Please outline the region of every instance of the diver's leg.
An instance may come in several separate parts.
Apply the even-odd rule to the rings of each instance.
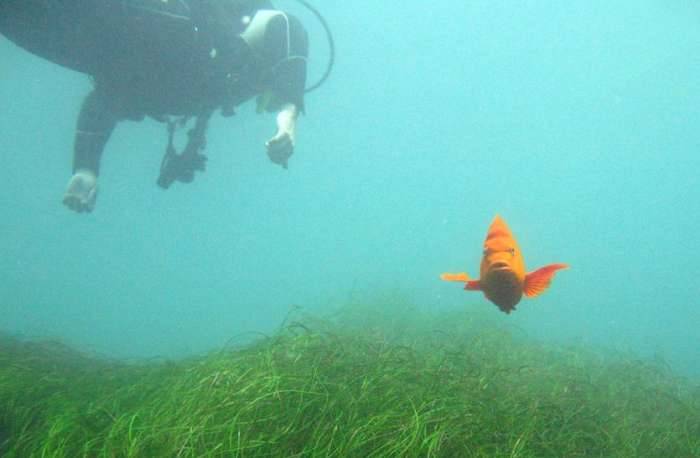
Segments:
[[[105,146],[119,118],[111,109],[104,95],[96,90],[88,95],[82,105],[77,125],[74,144],[73,173],[64,196],[63,203],[71,209],[78,212],[91,211],[94,207],[97,194],[97,177],[99,173],[100,160]]]

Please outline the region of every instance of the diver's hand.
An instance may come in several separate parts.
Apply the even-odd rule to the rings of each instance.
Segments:
[[[293,153],[295,144],[296,128],[296,121],[298,114],[297,108],[292,104],[286,104],[277,116],[277,133],[269,140],[265,144],[268,156],[272,162],[281,165],[285,170],[288,166],[288,160]]]
[[[280,165],[287,170],[288,167],[288,160],[291,156],[293,154],[294,142],[291,136],[285,132],[278,132],[275,136],[265,143],[269,159],[274,163]]]
[[[97,178],[94,172],[86,169],[78,169],[70,179],[65,193],[63,199],[63,203],[70,209],[79,213],[86,212],[91,212],[94,208],[97,195]]]

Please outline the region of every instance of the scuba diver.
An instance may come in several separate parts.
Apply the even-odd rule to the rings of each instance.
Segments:
[[[258,111],[276,112],[276,133],[265,144],[269,160],[285,168],[294,149],[297,117],[303,112],[308,44],[306,31],[298,19],[274,7],[268,0],[0,0],[0,33],[21,47],[52,62],[89,75],[95,84],[82,103],[74,139],[73,170],[62,202],[75,212],[91,212],[95,206],[101,155],[112,132],[120,121],[150,118],[167,123],[169,139],[157,184],[166,189],[175,181],[187,183],[193,180],[195,172],[204,170],[207,157],[203,154],[207,124],[216,109],[224,116],[232,116],[235,107],[257,96]],[[194,118],[184,150],[177,154],[173,145],[174,130]]]

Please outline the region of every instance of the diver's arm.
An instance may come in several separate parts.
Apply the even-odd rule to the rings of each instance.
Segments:
[[[261,93],[259,108],[266,111],[276,111],[277,133],[265,144],[270,161],[287,168],[288,159],[292,155],[296,138],[296,121],[299,114],[304,112],[304,97],[306,73],[306,62],[308,54],[308,41],[306,32],[301,23],[294,17],[280,11],[257,12],[250,24],[240,36],[249,47],[252,55],[258,62],[257,68],[261,69],[258,82],[264,89]]]
[[[82,105],[78,120],[74,142],[73,173],[81,169],[91,170],[95,175],[99,175],[99,165],[103,150],[117,122],[117,118],[109,108],[104,95],[96,91],[92,91],[85,99]]]
[[[286,169],[288,165],[288,159],[293,154],[296,138],[296,126],[299,110],[295,104],[291,103],[287,103],[281,108],[276,117],[277,131],[275,135],[269,140],[265,144],[269,158],[272,162],[280,165]]]
[[[308,53],[308,45],[306,39],[306,34],[301,25],[295,18],[290,17],[286,19],[293,28],[288,30],[287,23],[278,16],[269,30],[271,44],[276,42],[281,49],[289,50],[271,65],[275,70],[270,82],[271,100],[268,110],[278,110],[276,118],[277,130],[275,136],[266,143],[267,151],[271,161],[286,169],[288,158],[292,155],[296,141],[296,124],[299,114],[304,112],[304,92],[306,77],[306,57]],[[289,43],[287,33],[294,38]]]
[[[109,108],[102,95],[95,90],[86,97],[81,108],[74,141],[73,174],[68,183],[63,202],[67,207],[77,212],[90,212],[94,208],[97,192],[97,179],[102,152],[118,120]]]

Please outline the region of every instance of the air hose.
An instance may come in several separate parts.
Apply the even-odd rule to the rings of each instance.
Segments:
[[[325,30],[329,48],[329,58],[328,63],[324,72],[317,82],[307,87],[304,92],[307,93],[319,88],[328,78],[333,68],[335,57],[335,50],[333,37],[329,26],[325,19],[316,8],[311,5],[305,0],[295,0],[309,10],[319,21]]]

